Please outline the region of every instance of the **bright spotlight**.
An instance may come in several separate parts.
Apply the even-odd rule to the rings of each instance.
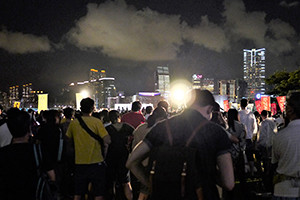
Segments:
[[[82,97],[85,98],[89,97],[89,95],[88,91],[85,90],[81,92]]]
[[[173,95],[175,99],[176,99],[180,101],[184,99],[184,95],[185,95],[184,91],[180,89],[176,89],[178,90],[174,91]]]
[[[188,82],[184,80],[177,80],[171,84],[171,101],[176,104],[180,105],[184,105],[186,102],[187,98],[186,93],[190,90],[191,84]]]

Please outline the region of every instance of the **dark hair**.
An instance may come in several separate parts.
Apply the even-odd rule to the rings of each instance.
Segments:
[[[241,107],[246,108],[248,104],[248,100],[246,99],[241,99]]]
[[[300,118],[300,92],[289,92],[289,93],[287,97],[287,105],[291,106],[294,110],[295,115],[296,113],[297,118]]]
[[[44,110],[43,117],[46,121],[46,124],[55,124],[56,122],[56,117],[59,117],[59,112],[56,110],[46,110],[45,112]]]
[[[120,117],[120,115],[119,111],[115,110],[112,110],[108,113],[109,119],[113,124],[117,122],[119,117]]]
[[[152,106],[147,106],[146,109],[146,113],[149,114],[152,112],[153,108]]]
[[[267,117],[268,115],[268,111],[264,110],[261,112],[261,116],[263,116]]]
[[[162,100],[158,102],[157,107],[162,107],[167,111],[168,111],[169,103],[167,101],[163,100]]]
[[[152,115],[150,115],[147,121],[148,125],[148,128],[153,126],[156,123],[157,119],[162,118],[167,118],[167,114],[165,109],[163,108],[165,107],[158,107],[153,111]]]
[[[7,125],[9,129],[10,132],[14,138],[19,138],[24,137],[29,131],[30,133],[30,118],[29,114],[25,111],[20,111],[20,110],[17,112],[11,112],[7,120]]]
[[[64,109],[63,108],[63,112],[64,116],[68,119],[71,119],[74,114],[74,109],[69,107]]]
[[[189,92],[189,95],[191,95],[192,103],[192,105],[198,105],[202,107],[208,106],[209,105],[213,106],[215,105],[215,101],[214,97],[211,92],[207,90],[194,89]]]
[[[238,121],[238,111],[235,109],[229,109],[228,114],[228,125],[230,129],[231,127],[234,132],[236,131],[235,128],[235,121]]]
[[[219,118],[220,106],[216,101],[213,107],[212,117],[210,121],[214,122],[222,126],[223,126],[220,122]]]
[[[140,110],[141,108],[141,102],[140,101],[136,101],[132,103],[132,106],[131,110],[135,112]]]
[[[109,114],[108,110],[102,110],[99,114],[99,118],[101,119],[103,123],[107,123],[110,122],[109,115]]]
[[[82,99],[80,103],[81,108],[81,112],[86,113],[92,113],[92,112],[94,109],[94,100],[88,97],[89,98]]]

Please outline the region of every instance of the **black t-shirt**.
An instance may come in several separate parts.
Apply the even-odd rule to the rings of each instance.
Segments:
[[[48,165],[53,164],[57,162],[59,145],[60,136],[60,132],[59,125],[57,124],[51,125],[45,124],[43,125],[42,125],[35,136],[36,139],[40,141],[41,141],[41,145],[43,157],[48,157],[50,162]]]
[[[202,186],[204,193],[204,199],[220,199],[216,187],[216,183],[217,171],[216,173],[217,156],[228,153],[231,146],[231,143],[225,130],[221,127],[212,122],[208,122],[195,134],[189,146],[197,148],[197,154],[196,163],[199,176],[198,178]],[[169,125],[173,140],[173,145],[180,146],[185,144],[194,130],[198,127],[200,123],[206,120],[198,111],[191,109],[184,110],[184,112],[169,119]],[[169,143],[166,127],[166,120],[160,123],[159,123],[149,132],[144,140],[150,148]]]
[[[35,194],[37,183],[37,169],[33,149],[33,145],[28,143],[20,143],[6,146],[0,149],[0,189],[4,200],[13,199],[35,199]]]
[[[120,130],[119,131],[112,125],[107,126],[106,129],[109,134],[111,138],[111,142],[109,146],[108,151],[106,158],[106,160],[127,160],[129,154],[128,145],[129,147],[128,140],[131,136],[132,138],[132,134],[134,130],[134,128],[133,127],[125,123],[124,122]]]

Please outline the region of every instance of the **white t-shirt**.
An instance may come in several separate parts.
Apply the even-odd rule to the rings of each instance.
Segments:
[[[10,132],[6,123],[4,123],[4,124],[0,126],[0,148],[6,146],[10,144],[12,139],[12,136]]]

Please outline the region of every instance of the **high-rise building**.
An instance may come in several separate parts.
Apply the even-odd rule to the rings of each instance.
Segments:
[[[234,102],[237,97],[236,92],[237,92],[236,89],[237,89],[236,84],[236,80],[219,80],[219,95],[227,95],[232,102]]]
[[[193,74],[192,77],[193,85],[193,89],[201,89],[201,78],[204,76],[197,74]]]
[[[157,66],[157,70],[155,72],[155,91],[159,92],[165,99],[168,99],[170,94],[170,83],[169,68],[167,67],[161,66]]]
[[[244,49],[244,79],[247,84],[248,91],[247,92],[247,97],[254,100],[256,94],[260,93],[261,94],[265,94],[265,48],[260,48],[262,49],[253,49],[247,50],[249,49]]]
[[[214,94],[215,87],[214,84],[214,78],[202,78],[201,85],[201,89],[206,90],[208,90]]]
[[[101,78],[97,81],[99,82],[99,87],[97,91],[96,91],[98,95],[98,107],[101,108],[114,108],[114,104],[117,98],[117,93],[116,88],[114,84],[115,78],[103,77],[105,78]]]

